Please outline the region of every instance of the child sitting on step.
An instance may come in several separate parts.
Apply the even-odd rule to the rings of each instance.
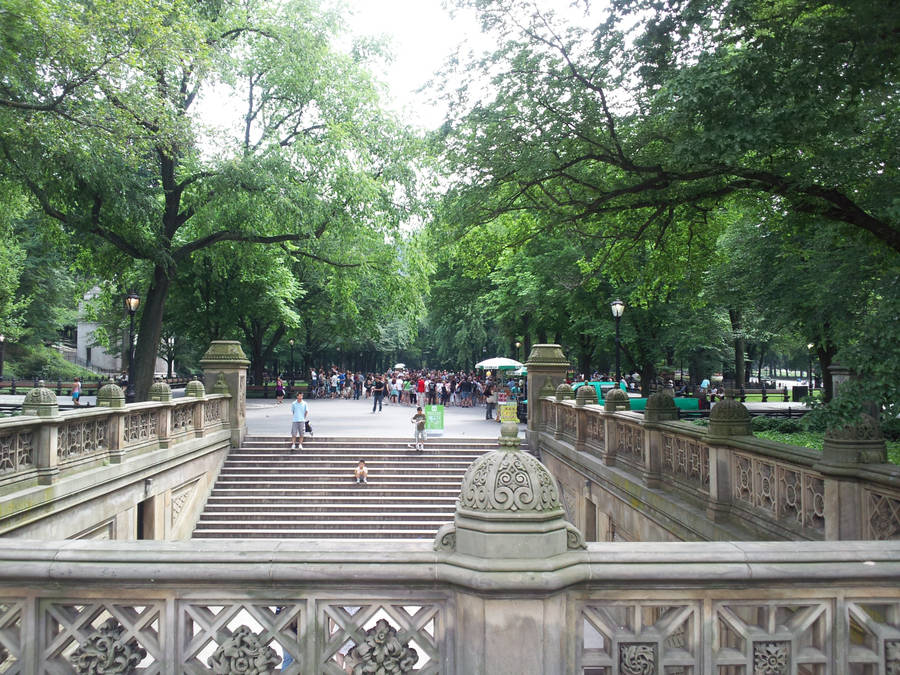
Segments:
[[[365,460],[361,459],[355,469],[355,476],[357,484],[367,484],[367,479],[368,471]]]

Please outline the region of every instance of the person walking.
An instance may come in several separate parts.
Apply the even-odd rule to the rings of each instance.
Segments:
[[[73,384],[71,395],[73,406],[78,407],[80,406],[81,384],[80,378],[76,377]]]
[[[415,435],[415,449],[418,451],[424,451],[424,443],[426,436],[425,425],[426,421],[426,417],[421,406],[418,406],[416,412],[411,419],[411,421],[414,425]]]
[[[292,438],[291,453],[296,449],[303,449],[302,442],[304,437],[306,421],[309,415],[308,404],[304,402],[302,392],[298,391],[297,398],[292,404]]]
[[[276,387],[275,391],[276,397],[276,405],[281,404],[283,401],[285,393],[284,383],[282,379],[279,374],[276,379]]]
[[[375,413],[377,408],[380,413],[382,409],[382,402],[385,392],[385,383],[381,375],[376,376],[375,382],[373,386],[373,406],[372,413]]]

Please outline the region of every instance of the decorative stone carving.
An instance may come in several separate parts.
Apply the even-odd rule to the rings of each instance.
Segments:
[[[567,546],[568,550],[583,550],[587,548],[585,541],[584,536],[575,526],[570,523],[566,523],[567,537]]]
[[[526,364],[530,373],[533,368],[568,368],[569,364],[559,344],[534,344],[532,348]]]
[[[647,401],[645,409],[645,421],[649,422],[678,420],[678,410],[674,402],[674,398],[664,392],[657,392],[650,395]]]
[[[866,538],[876,540],[888,540],[900,538],[900,499],[884,494],[870,490],[865,490],[866,498],[867,526]]]
[[[34,415],[42,417],[53,417],[58,416],[59,412],[57,398],[54,392],[44,386],[44,380],[40,380],[37,387],[28,391],[25,397],[22,407],[23,414],[28,415]]]
[[[604,407],[606,411],[625,411],[630,410],[630,401],[628,395],[618,387],[616,387],[606,393],[604,400]]]
[[[862,413],[855,422],[836,429],[831,429],[826,432],[823,444],[823,460],[828,463],[885,463],[887,459],[887,448],[878,421],[870,415]]]
[[[195,377],[187,383],[185,390],[185,397],[201,398],[205,397],[206,393],[204,385]]]
[[[456,544],[456,529],[454,524],[450,523],[441,526],[436,534],[432,550],[439,551],[451,552],[455,550]]]
[[[750,414],[746,407],[741,403],[729,396],[723,400],[713,406],[710,412],[707,436],[711,438],[722,438],[734,436],[752,436]]]
[[[753,646],[754,650],[753,656],[754,662],[754,675],[785,675],[790,672],[790,643],[786,641],[769,641],[767,642],[755,642]]]
[[[207,663],[215,675],[269,675],[277,665],[281,662],[281,658],[273,648],[262,644],[258,635],[252,632],[246,625],[241,625],[225,642],[221,643],[212,656],[208,658]]]
[[[576,406],[582,407],[585,405],[598,403],[598,399],[594,385],[586,384],[578,388],[575,398],[576,402]]]
[[[351,649],[350,656],[357,662],[352,671],[354,675],[364,675],[370,673],[380,675],[404,675],[412,672],[419,658],[416,650],[401,642],[395,629],[384,619],[379,619],[375,626],[367,631],[364,642]]]
[[[101,407],[116,408],[123,408],[125,405],[125,395],[123,390],[110,378],[107,384],[100,388],[97,394],[97,406]]]
[[[885,652],[885,671],[886,675],[900,675],[900,640],[885,640],[884,644]]]
[[[472,463],[463,478],[459,502],[461,508],[476,511],[528,511],[547,512],[560,510],[559,494],[553,478],[548,469],[534,457],[518,450],[499,450],[481,456]]]
[[[656,675],[656,653],[657,645],[653,643],[619,643],[619,672],[623,675]]]
[[[224,373],[219,372],[213,389],[213,394],[231,394],[225,378]]]
[[[110,618],[71,654],[70,662],[77,673],[85,675],[131,673],[146,656],[146,651],[140,646],[135,638],[126,641],[122,641],[122,634],[126,631],[116,618]]]
[[[242,349],[241,345],[239,341],[224,340],[216,340],[211,342],[210,346],[199,362],[199,364],[206,370],[208,366],[213,367],[218,363],[241,364],[247,367],[250,363]]]
[[[11,431],[10,433],[0,435],[0,474],[11,473],[34,466],[34,431],[28,429]]]
[[[170,386],[165,382],[157,379],[151,386],[148,393],[149,400],[153,401],[168,402],[172,400],[172,392]]]
[[[551,398],[555,396],[555,391],[553,387],[551,379],[547,377],[544,382],[538,394],[538,398]]]
[[[564,382],[556,388],[555,396],[557,401],[570,400],[575,397],[574,391],[570,385]]]

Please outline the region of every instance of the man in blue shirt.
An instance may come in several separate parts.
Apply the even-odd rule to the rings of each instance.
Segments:
[[[303,401],[303,393],[298,391],[296,401],[293,402],[291,407],[292,411],[292,439],[291,452],[296,448],[302,449],[302,441],[304,436],[306,419],[308,419],[308,404]]]

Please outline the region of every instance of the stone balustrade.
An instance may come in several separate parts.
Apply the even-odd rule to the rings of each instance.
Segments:
[[[0,672],[245,673],[233,659],[244,656],[261,672],[344,674],[369,671],[380,657],[384,672],[459,675],[487,674],[600,675],[643,673],[841,674],[898,672],[900,661],[900,542],[710,543],[601,543],[543,558],[485,558],[432,548],[428,543],[239,541],[229,542],[45,542],[0,539]],[[105,658],[118,659],[126,668],[101,670]]]
[[[543,458],[559,481],[569,517],[586,531],[587,539],[808,539],[900,539],[900,466],[868,461],[846,461],[846,457],[878,458],[884,455],[866,427],[859,441],[843,438],[829,441],[838,448],[830,454],[755,438],[750,431],[748,411],[737,401],[725,400],[714,406],[708,429],[677,421],[677,411],[663,394],[655,394],[648,402],[645,414],[622,410],[608,400],[604,406],[571,399],[565,386],[545,387],[539,377],[550,377],[555,373],[547,369],[529,382],[529,390],[542,392],[532,404],[537,414],[529,416],[529,445]],[[539,345],[544,354],[559,346]]]

